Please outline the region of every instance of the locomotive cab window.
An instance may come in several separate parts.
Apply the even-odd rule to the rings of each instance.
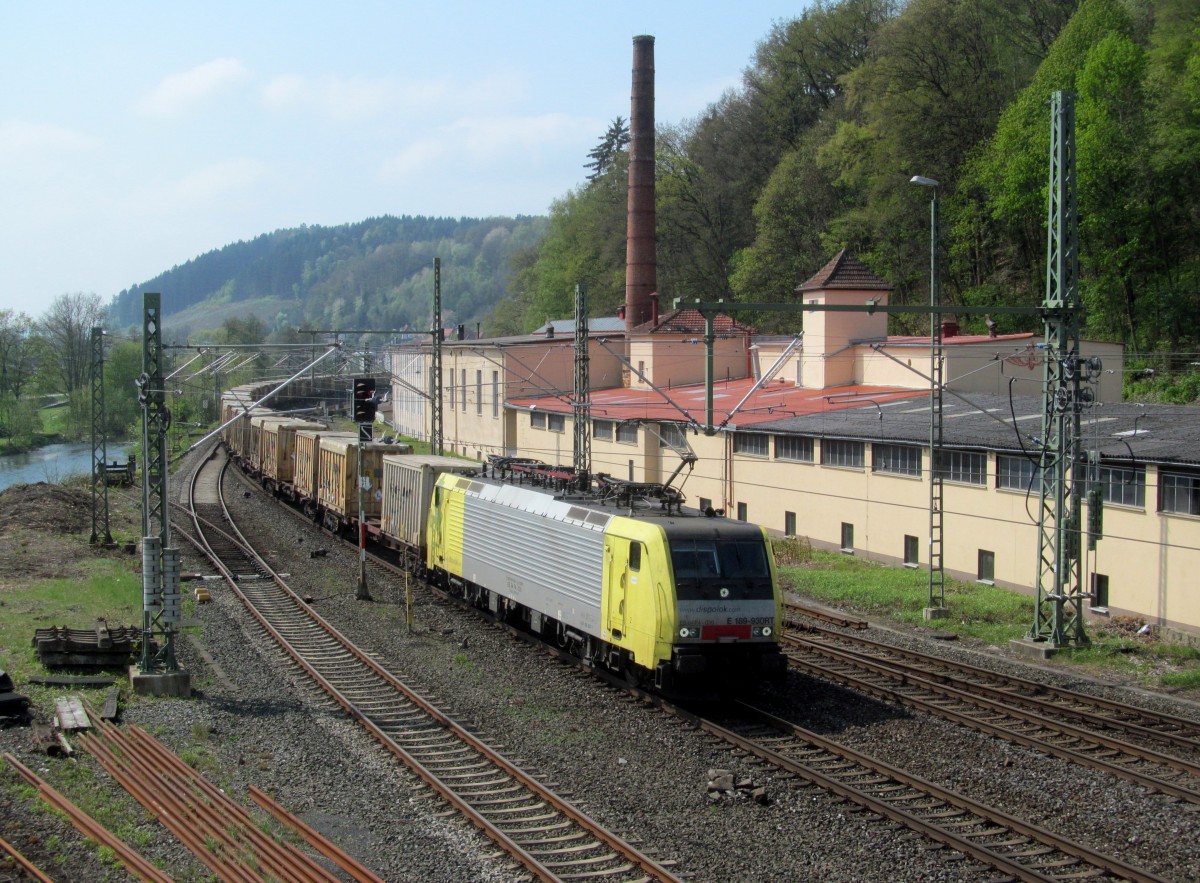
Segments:
[[[629,550],[629,570],[636,572],[641,570],[641,560],[642,544],[638,542],[631,542]]]
[[[679,539],[671,541],[671,558],[680,599],[705,599],[723,597],[722,591],[733,591],[738,598],[772,598],[770,571],[764,543],[760,540]]]

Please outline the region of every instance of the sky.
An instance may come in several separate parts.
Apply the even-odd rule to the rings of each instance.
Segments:
[[[800,16],[806,3],[777,0],[552,2],[286,2],[43,2],[4,0],[0,10],[0,307],[38,318],[60,294],[80,292],[111,296],[213,249],[283,227],[347,224],[380,215],[471,216],[545,214],[553,201],[585,181],[587,156],[616,116],[629,117],[633,36],[655,36],[656,121],[676,126],[696,117],[740,81],[773,25]]]

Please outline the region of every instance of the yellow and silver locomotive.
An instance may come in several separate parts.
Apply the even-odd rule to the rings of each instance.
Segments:
[[[762,527],[656,504],[639,508],[481,478],[446,474],[437,481],[428,519],[427,565],[432,577],[451,591],[533,631],[597,665],[625,675],[629,680],[673,694],[706,695],[782,676],[787,666],[776,641],[781,624],[780,596],[768,537]]]

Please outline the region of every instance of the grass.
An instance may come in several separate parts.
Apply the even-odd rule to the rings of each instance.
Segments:
[[[77,628],[91,628],[99,617],[106,619],[110,625],[142,625],[141,578],[132,571],[133,559],[95,558],[80,557],[74,564],[81,572],[81,576],[35,581],[23,586],[20,592],[6,591],[0,594],[0,667],[10,672],[14,679],[24,682],[31,676],[46,674],[31,644],[35,628],[56,625],[66,625]]]
[[[951,616],[926,624],[922,611],[929,603],[929,578],[927,570],[886,566],[844,554],[815,551],[805,539],[783,541],[775,546],[783,584],[803,597],[850,612],[878,619],[925,627],[998,646],[1026,636],[1034,620],[1034,598],[1014,591],[978,583],[965,583],[946,578],[944,603]],[[1155,627],[1139,635],[1143,621],[1115,616],[1111,621],[1094,621],[1088,625],[1089,646],[1058,653],[1054,662],[1131,678],[1145,685],[1182,690],[1200,690],[1200,648],[1161,640]]]

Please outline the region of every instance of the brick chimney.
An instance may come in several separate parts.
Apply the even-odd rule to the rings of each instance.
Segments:
[[[630,151],[627,222],[626,302],[625,319],[627,331],[652,319],[651,294],[657,290],[656,268],[654,66],[654,36],[642,35],[633,37],[634,52],[630,123]]]

